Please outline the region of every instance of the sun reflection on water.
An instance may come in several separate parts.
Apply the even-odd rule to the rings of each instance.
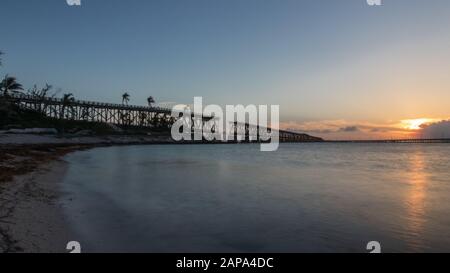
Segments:
[[[426,217],[425,202],[427,193],[426,191],[428,182],[426,170],[425,171],[426,163],[425,158],[422,152],[418,152],[411,156],[409,163],[411,172],[408,175],[408,181],[410,184],[410,188],[406,195],[405,204],[407,211],[407,225],[408,243],[412,251],[419,251],[423,246],[423,240],[422,236],[426,222]]]

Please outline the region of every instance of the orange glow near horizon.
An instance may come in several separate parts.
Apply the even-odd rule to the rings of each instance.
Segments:
[[[327,140],[371,140],[394,139],[424,138],[424,132],[428,126],[445,121],[450,121],[450,118],[431,118],[401,119],[382,122],[358,121],[352,121],[341,119],[296,122],[294,121],[281,123],[280,128],[290,131],[296,131],[306,133],[323,138]]]

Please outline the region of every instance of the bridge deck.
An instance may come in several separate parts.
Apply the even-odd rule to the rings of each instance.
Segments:
[[[171,114],[171,109],[167,108],[132,105],[107,103],[91,101],[79,100],[75,100],[70,102],[70,106],[94,107],[99,108],[106,108],[118,110],[138,111],[157,112]],[[21,102],[28,103],[40,103],[50,105],[60,105],[64,103],[63,98],[57,98],[49,97],[37,98],[33,96],[24,94],[17,93],[19,94],[11,94],[7,96],[9,100],[10,99],[20,100]],[[0,95],[0,97],[5,97],[4,95]]]

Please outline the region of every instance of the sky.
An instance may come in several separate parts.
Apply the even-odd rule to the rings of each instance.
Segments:
[[[120,102],[122,93],[126,91],[131,94],[131,104],[146,104],[146,98],[151,94],[162,106],[177,103],[192,104],[194,96],[202,96],[205,104],[250,104],[279,105],[282,128],[308,133],[330,139],[372,139],[423,136],[428,125],[449,125],[440,121],[450,119],[450,0],[383,0],[383,6],[368,6],[365,0],[209,0],[82,0],[79,7],[67,5],[66,0],[2,0],[0,6],[0,50],[5,52],[0,73],[14,75],[26,87],[48,83],[85,100]],[[438,134],[450,137],[450,130],[443,130]]]

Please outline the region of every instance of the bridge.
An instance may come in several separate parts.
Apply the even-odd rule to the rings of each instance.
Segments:
[[[0,94],[0,99],[10,101],[23,109],[35,111],[44,114],[48,117],[52,118],[93,122],[107,123],[122,126],[127,126],[150,127],[154,126],[157,121],[161,122],[163,120],[169,122],[171,117],[171,110],[166,108],[156,107],[137,106],[133,105],[105,103],[99,102],[79,100],[65,100],[61,98],[47,97],[40,97],[19,93],[15,93],[6,95]]]
[[[72,99],[70,100],[60,98],[37,96],[20,93],[13,93],[8,95],[0,94],[0,100],[9,102],[23,109],[38,112],[50,118],[66,120],[71,120],[91,122],[105,123],[120,127],[152,128],[161,127],[169,129],[177,119],[172,116],[172,109],[168,108],[107,103]],[[254,126],[247,124],[242,124],[234,123],[231,129],[236,137],[240,131],[245,133],[242,136],[243,141],[257,141],[259,138],[259,127]],[[279,130],[279,138],[281,142],[301,142],[322,141],[322,139],[303,134],[281,130]],[[201,123],[206,126],[214,117],[202,116]],[[193,130],[200,125],[198,120],[193,113],[192,118]],[[266,131],[271,132],[270,127]]]

